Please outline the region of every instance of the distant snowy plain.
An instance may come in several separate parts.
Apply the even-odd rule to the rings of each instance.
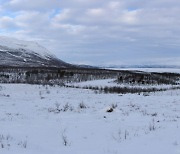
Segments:
[[[180,90],[170,90],[162,92],[149,93],[148,95],[128,94],[123,95],[119,94],[114,94],[96,93],[91,90],[69,88],[54,86],[31,85],[23,84],[0,84],[0,153],[5,154],[180,154]],[[78,85],[103,85],[101,86],[114,85],[111,78],[108,80],[99,80],[80,83]],[[106,112],[113,106],[113,112]]]
[[[110,68],[108,69],[119,70],[134,70],[138,71],[151,72],[158,72],[162,73],[165,72],[176,73],[180,73],[180,68]]]

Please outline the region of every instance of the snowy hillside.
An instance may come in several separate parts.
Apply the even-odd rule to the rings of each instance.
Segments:
[[[1,36],[0,37],[0,65],[3,66],[18,66],[22,67],[26,66],[35,67],[47,66],[56,67],[66,67],[69,65],[68,64],[62,61],[57,58],[52,54],[45,48],[35,42],[19,40],[12,38]]]

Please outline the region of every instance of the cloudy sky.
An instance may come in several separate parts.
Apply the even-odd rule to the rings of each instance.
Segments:
[[[98,65],[108,65],[113,64],[117,65],[128,64],[155,64],[180,65],[180,0],[0,0],[0,35],[15,37],[21,39],[37,41],[48,49],[59,58],[65,61],[72,63]]]

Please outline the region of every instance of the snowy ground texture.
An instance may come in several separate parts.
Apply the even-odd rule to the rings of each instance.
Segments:
[[[81,82],[69,83],[65,85],[80,87],[80,88],[87,87],[97,87],[101,88],[102,86],[102,88],[107,87],[113,87],[113,86],[117,87],[136,88],[153,88],[162,89],[160,88],[171,89],[177,87],[179,87],[179,85],[175,85],[163,84],[160,85],[156,84],[150,85],[152,84],[147,85],[139,84],[134,84],[122,83],[118,84],[116,80],[117,79],[101,79],[97,80],[94,80]]]
[[[127,94],[123,95],[117,94],[98,94],[91,90],[66,88],[56,86],[54,87],[37,85],[9,84],[0,84],[0,153],[5,154],[180,154],[180,90],[171,90],[163,92],[150,93],[149,95]],[[113,112],[106,111],[113,107]]]

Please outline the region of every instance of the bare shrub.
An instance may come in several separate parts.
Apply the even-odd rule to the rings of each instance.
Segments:
[[[129,135],[129,132],[126,130],[125,129],[124,136],[125,141]]]
[[[25,149],[27,148],[27,141],[25,140],[26,141],[22,141],[18,143],[18,145]]]
[[[68,103],[67,103],[63,106],[61,108],[61,104],[60,103],[56,103],[54,108],[48,108],[48,112],[58,113],[63,112],[65,112],[69,110],[69,111],[73,111],[73,107]]]
[[[83,103],[85,102],[81,102],[79,105],[79,108],[82,109],[86,109],[88,107]]]
[[[156,129],[154,119],[153,119],[151,123],[149,125],[149,131],[155,131]]]
[[[55,106],[55,108],[48,108],[48,112],[59,113],[63,110],[61,108],[60,110],[60,105],[62,104],[56,103]]]
[[[63,110],[62,108],[63,112],[69,111],[67,110],[73,111],[73,107],[68,103],[67,103],[63,106]]]
[[[64,129],[62,133],[62,142],[64,146],[70,146],[70,142],[68,140],[66,133],[66,129]]]
[[[67,102],[63,107],[63,111],[66,112],[69,108],[69,104]]]
[[[117,109],[118,105],[113,103],[111,106],[111,108],[115,109],[116,107]]]
[[[114,135],[114,133],[112,137],[114,137],[112,138],[119,142],[124,141],[122,140],[127,140],[129,135],[129,133],[126,129],[124,132],[122,131],[121,130],[120,128],[117,133]]]
[[[12,145],[13,144],[22,148],[27,148],[27,140],[18,142],[10,135],[4,135],[0,134],[0,148],[5,149],[3,148],[8,149],[10,149]]]
[[[156,113],[151,114],[151,116],[157,117],[155,116],[159,115],[155,112]]]

